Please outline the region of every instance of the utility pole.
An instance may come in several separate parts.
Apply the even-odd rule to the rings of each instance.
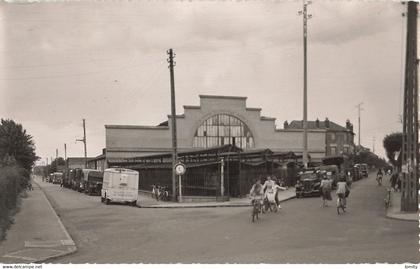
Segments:
[[[174,59],[176,55],[174,54],[172,49],[168,49],[167,53],[169,57],[167,60],[169,64],[170,74],[171,97],[171,120],[172,142],[172,200],[176,202],[176,175],[175,170],[174,168],[177,161],[177,142],[176,119],[176,115],[175,96],[175,92],[174,69],[175,64]]]
[[[373,146],[372,144],[373,153],[375,153],[375,135],[373,138]]]
[[[419,176],[418,165],[419,150],[418,143],[418,94],[418,68],[419,60],[417,54],[417,2],[412,1],[408,2],[407,23],[406,51],[405,72],[403,122],[402,161],[402,184],[401,207],[401,211],[410,212],[418,212],[418,180]]]
[[[85,119],[83,119],[83,139],[76,139],[76,142],[79,141],[84,143],[84,152],[85,164],[85,168],[87,168],[87,149],[86,134]]]
[[[65,162],[67,158],[67,154],[66,143],[64,143],[64,158]]]
[[[64,143],[64,155],[65,167],[65,171],[69,170],[68,169],[67,162],[67,152],[66,143]]]
[[[364,109],[362,108],[363,102],[362,102],[355,106],[358,108],[358,145],[361,146],[361,111]]]
[[[58,147],[56,150],[56,160],[58,157]]]
[[[304,75],[303,96],[303,163],[306,169],[308,165],[308,145],[307,110],[307,20],[313,16],[307,13],[307,5],[311,4],[311,1],[303,0],[303,11],[299,11],[299,15],[303,15],[303,44],[304,72],[303,77]]]

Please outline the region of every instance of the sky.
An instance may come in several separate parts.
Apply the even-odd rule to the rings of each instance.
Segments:
[[[60,156],[64,156],[64,143],[67,143],[67,156],[83,156],[83,144],[74,141],[83,137],[82,118],[86,119],[88,156],[98,156],[105,146],[105,124],[156,125],[165,120],[170,112],[170,86],[166,50],[172,47],[176,55],[175,78],[177,114],[183,114],[183,105],[199,105],[199,94],[247,96],[247,107],[260,107],[264,116],[275,117],[278,128],[282,128],[284,121],[303,119],[303,46],[302,17],[297,14],[302,8],[302,1],[156,1],[91,1],[24,3],[0,3],[0,10],[0,87],[0,118],[10,118],[20,123],[34,138],[37,154],[43,162],[48,157],[54,157],[57,147]],[[403,129],[398,117],[402,112],[403,81],[405,46],[405,19],[402,15],[407,7],[396,1],[315,1],[307,8],[312,17],[308,22],[308,120],[327,118],[343,126],[347,118],[353,123],[357,134],[357,104],[363,102],[361,114],[361,142],[381,156],[385,156],[382,143],[384,135]]]

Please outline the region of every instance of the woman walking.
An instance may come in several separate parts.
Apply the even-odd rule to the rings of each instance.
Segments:
[[[322,207],[326,207],[328,206],[327,201],[331,201],[332,200],[331,193],[332,185],[332,181],[324,174],[323,178],[321,181],[320,190],[321,188],[321,195],[323,202]]]

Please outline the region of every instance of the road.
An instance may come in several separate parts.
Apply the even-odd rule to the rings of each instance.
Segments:
[[[338,216],[334,206],[322,208],[320,198],[293,199],[283,203],[283,209],[279,213],[264,214],[257,223],[250,223],[250,208],[143,209],[120,205],[107,205],[100,203],[100,198],[87,196],[49,183],[41,184],[78,248],[77,253],[51,261],[55,263],[229,263],[365,263],[386,262],[391,263],[420,262],[418,239],[418,223],[405,221],[394,220],[386,218],[383,203],[385,189],[376,185],[376,182],[372,176],[353,184],[348,205],[348,213]]]

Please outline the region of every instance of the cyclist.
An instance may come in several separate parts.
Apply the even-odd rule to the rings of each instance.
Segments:
[[[381,185],[382,181],[383,173],[381,168],[380,167],[377,173],[377,180],[379,185]]]
[[[343,207],[343,211],[345,211],[346,205],[346,199],[348,196],[350,192],[350,189],[347,184],[345,179],[341,178],[339,182],[337,184],[337,189],[336,193],[339,199],[340,197],[341,199],[341,204]],[[338,198],[337,203],[337,208],[339,208],[340,207],[339,200]]]
[[[252,187],[250,191],[250,196],[252,200],[251,199],[253,205],[254,201],[258,201],[262,206],[264,192],[263,190],[263,186],[260,179],[257,179],[255,183]]]

